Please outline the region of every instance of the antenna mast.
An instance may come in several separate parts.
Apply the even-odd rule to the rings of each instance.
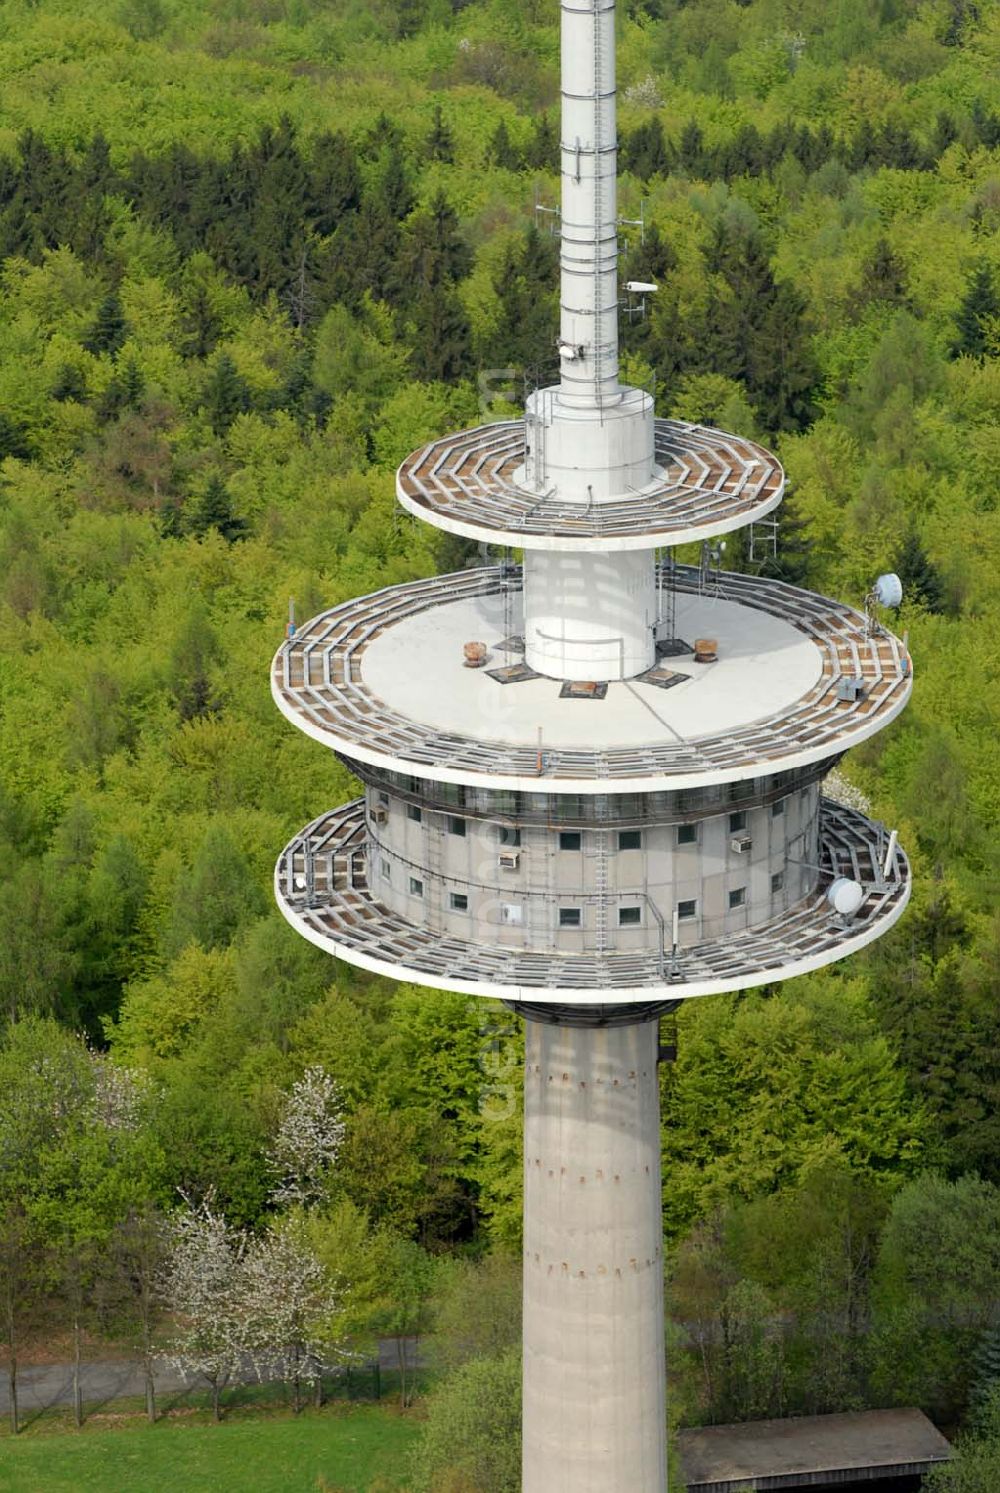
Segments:
[[[567,405],[598,411],[619,400],[617,146],[615,0],[562,0],[562,62],[561,371],[560,400]]]

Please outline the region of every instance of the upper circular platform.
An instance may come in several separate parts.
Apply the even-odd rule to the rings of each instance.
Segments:
[[[845,605],[772,581],[739,574],[712,575],[706,584],[694,568],[677,567],[676,630],[681,639],[717,638],[719,662],[703,665],[676,649],[647,675],[601,686],[572,686],[524,671],[517,650],[520,610],[519,573],[486,568],[398,586],[343,605],[309,622],[276,656],[272,674],[272,695],[287,718],[316,739],[360,762],[430,780],[503,790],[584,793],[676,790],[745,779],[801,767],[838,755],[882,728],[904,708],[912,686],[910,666],[898,641],[888,633],[868,634],[864,617]],[[494,654],[486,669],[464,668],[463,644],[484,641]]]
[[[515,477],[526,461],[524,421],[491,424],[441,438],[408,457],[397,473],[397,494],[402,505],[412,514],[441,529],[480,542],[524,549],[571,550],[638,550],[701,541],[745,526],[770,514],[781,503],[785,478],[778,459],[754,442],[713,429],[674,420],[655,421],[655,456],[660,475],[654,484],[619,500],[582,504],[538,494],[516,484]]]

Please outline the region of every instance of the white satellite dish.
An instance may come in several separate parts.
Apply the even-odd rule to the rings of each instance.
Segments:
[[[903,587],[899,576],[894,573],[887,573],[880,576],[876,582],[873,591],[874,596],[879,605],[886,608],[896,608],[901,604],[903,597]]]
[[[841,916],[850,917],[858,911],[864,900],[865,892],[861,884],[851,878],[839,877],[832,882],[827,894],[827,902]]]

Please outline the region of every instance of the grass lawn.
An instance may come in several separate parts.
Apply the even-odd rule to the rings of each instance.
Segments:
[[[93,1422],[81,1433],[30,1435],[0,1441],[0,1490],[4,1493],[201,1493],[365,1493],[376,1484],[387,1489],[404,1489],[407,1451],[420,1432],[420,1423],[379,1405],[302,1412],[301,1417],[234,1418],[219,1425],[166,1420],[151,1428],[129,1417],[126,1429],[98,1429]]]

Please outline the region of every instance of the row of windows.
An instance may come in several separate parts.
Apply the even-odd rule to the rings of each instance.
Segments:
[[[618,922],[621,927],[642,925],[642,910],[640,906],[623,906],[618,908]],[[559,908],[559,927],[582,927],[582,908]],[[506,923],[521,923],[524,919],[521,905],[501,903],[501,920]],[[678,901],[677,910],[679,920],[693,919],[698,916],[698,906],[696,898]],[[748,889],[744,886],[729,891],[728,900],[730,911],[746,905]],[[468,894],[451,892],[449,896],[450,910],[464,912],[469,910]],[[412,875],[409,879],[409,893],[417,897],[424,897],[424,881]],[[776,895],[784,889],[784,873],[778,872],[771,876],[771,894]],[[382,877],[387,881],[391,881],[391,865],[384,859],[381,864]]]
[[[637,829],[619,831],[617,837],[619,851],[642,849],[642,831]],[[699,836],[699,824],[695,823],[677,825],[676,840],[677,845],[697,844]],[[559,831],[559,848],[563,851],[580,851],[582,847],[582,831]],[[517,827],[500,825],[498,829],[498,840],[502,845],[517,847],[521,846],[521,830]],[[736,833],[746,829],[748,816],[745,810],[729,814],[729,832]],[[467,832],[467,820],[458,816],[448,816],[448,832],[464,838]],[[407,804],[407,818],[416,823],[422,822],[422,809],[416,805]],[[785,800],[778,800],[771,807],[772,818],[780,817],[785,811]],[[388,795],[379,795],[384,805],[388,805]]]
[[[720,808],[779,790],[805,786],[823,774],[815,769],[798,769],[764,777],[677,791],[662,791],[649,794],[581,795],[556,795],[471,788],[460,785],[429,782],[407,774],[385,773],[377,775],[377,783],[386,782],[402,792],[420,796],[432,793],[439,802],[476,809],[484,813],[516,817],[589,819],[598,804],[605,817],[611,810],[618,818],[702,808],[710,804]],[[376,780],[376,775],[359,765],[357,775],[369,781]],[[382,793],[383,802],[388,802],[389,793]]]

